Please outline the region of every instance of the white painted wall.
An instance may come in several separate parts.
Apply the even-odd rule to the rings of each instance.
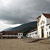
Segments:
[[[26,35],[26,37],[37,38],[38,38],[38,37],[37,33],[36,35],[37,31],[33,31],[35,32],[31,32]]]
[[[43,14],[41,14],[40,23],[39,21],[39,26],[37,26],[38,30],[38,35],[40,39],[42,35],[41,34],[41,27],[44,26],[44,38],[47,38],[47,33],[46,29],[47,19]],[[42,20],[43,21],[45,21],[45,24],[42,23],[41,25]]]
[[[49,34],[50,30],[49,26],[50,26],[49,24],[48,26],[47,24],[47,28],[48,36],[50,36]]]
[[[23,37],[23,33],[18,33],[18,38],[19,38]]]
[[[50,18],[47,18],[47,24],[49,24],[50,22]]]

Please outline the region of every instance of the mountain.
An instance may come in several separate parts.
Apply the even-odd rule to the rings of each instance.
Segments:
[[[2,31],[19,31],[25,33],[31,31],[29,30],[33,30],[37,28],[37,21],[33,21],[33,22],[26,23],[21,25],[17,27],[12,28],[8,28]]]

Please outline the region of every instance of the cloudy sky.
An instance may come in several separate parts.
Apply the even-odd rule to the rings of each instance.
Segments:
[[[50,13],[50,0],[0,0],[0,24],[2,23],[2,26],[4,23],[6,25],[7,24],[6,28],[10,25],[17,24],[21,24],[29,22],[36,20],[37,16],[38,16],[42,13]],[[4,28],[5,28],[5,27],[4,26]],[[0,26],[1,26],[1,25],[0,25]]]

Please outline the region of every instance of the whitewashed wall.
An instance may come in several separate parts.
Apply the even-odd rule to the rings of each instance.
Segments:
[[[47,18],[47,24],[49,24],[50,22],[50,18]]]
[[[33,31],[35,32],[31,32],[26,35],[26,37],[37,38],[38,38],[38,37],[37,33],[36,35],[37,31]]]
[[[47,28],[48,36],[50,36],[49,34],[50,30],[49,26],[50,26],[49,24],[48,26],[47,24]]]
[[[18,33],[17,37],[19,38],[23,37],[23,33]]]
[[[42,14],[41,13],[40,23],[39,21],[39,26],[37,26],[38,28],[38,35],[40,39],[42,35],[41,34],[41,27],[44,26],[44,38],[48,37],[47,36],[46,27],[47,21],[46,17]],[[42,21],[45,21],[45,24],[41,24]]]

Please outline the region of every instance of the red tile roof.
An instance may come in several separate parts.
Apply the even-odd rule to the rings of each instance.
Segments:
[[[46,18],[50,18],[50,14],[48,13],[42,13]],[[40,17],[42,16],[38,16],[37,19]]]
[[[21,33],[23,32],[13,31],[2,31],[2,33],[12,33],[10,34],[15,33]]]
[[[46,18],[50,18],[50,14],[46,13],[42,13]]]

